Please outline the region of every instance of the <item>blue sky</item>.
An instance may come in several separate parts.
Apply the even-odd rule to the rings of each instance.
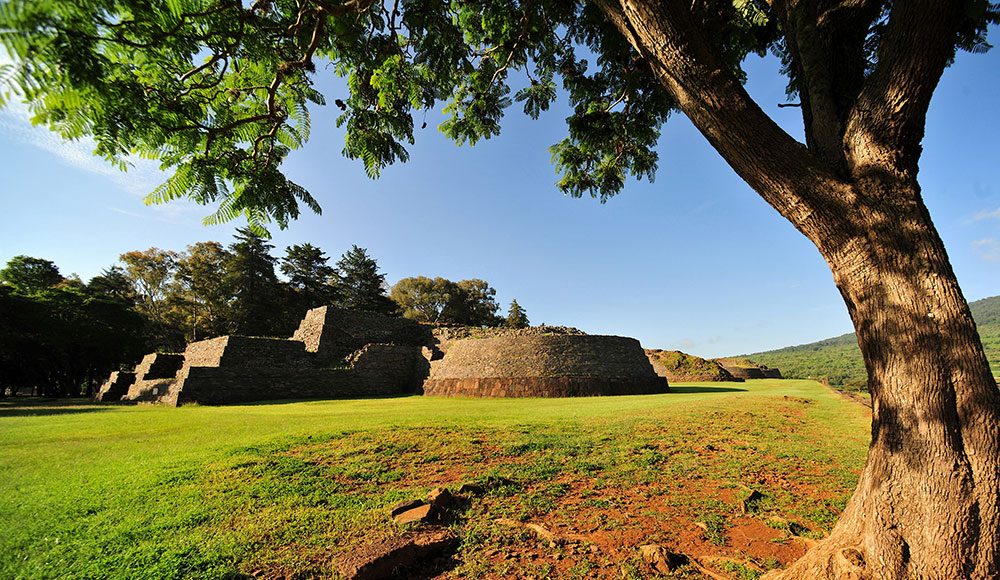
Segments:
[[[335,107],[314,109],[312,141],[285,164],[286,173],[314,194],[325,208],[322,216],[307,214],[284,231],[273,231],[277,255],[289,244],[311,242],[336,258],[354,243],[370,250],[391,282],[414,275],[488,279],[505,309],[513,297],[525,307],[532,322],[576,326],[590,333],[636,336],[647,347],[674,348],[704,356],[739,354],[808,342],[851,331],[850,321],[830,274],[815,248],[740,180],[681,114],[668,121],[659,145],[660,167],[655,184],[630,182],[622,194],[603,205],[594,200],[566,198],[557,191],[547,147],[563,137],[566,111],[564,102],[534,122],[512,107],[501,136],[473,147],[457,147],[434,130],[443,117],[428,112],[428,128],[418,132],[409,163],[390,167],[377,182],[368,179],[359,163],[341,158],[343,133],[334,127]],[[0,264],[21,253],[53,260],[64,271],[89,279],[126,251],[154,246],[179,250],[194,242],[212,239],[228,243],[237,223],[205,228],[199,221],[211,209],[182,202],[147,208],[141,197],[163,178],[146,163],[123,175],[90,155],[87,142],[66,143],[27,123],[23,106],[0,111]],[[970,300],[1000,294],[1000,86],[1000,48],[984,56],[962,54],[941,80],[929,115],[920,177],[926,202],[946,244],[963,290]],[[784,99],[784,84],[773,58],[748,62],[750,94],[792,134],[801,137],[799,110],[777,107]],[[331,101],[340,84],[324,81]]]

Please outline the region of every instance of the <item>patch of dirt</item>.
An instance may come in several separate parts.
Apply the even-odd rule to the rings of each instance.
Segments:
[[[770,527],[758,519],[750,517],[743,517],[732,521],[728,530],[729,546],[735,549],[751,555],[755,558],[766,561],[773,559],[784,566],[800,558],[807,549],[806,544],[797,538],[789,538],[786,533]]]
[[[656,463],[633,472],[582,472],[567,468],[548,480],[528,481],[502,493],[469,496],[468,511],[446,523],[461,544],[445,565],[438,562],[422,568],[423,577],[501,579],[547,577],[620,578],[634,572],[644,577],[654,574],[640,552],[640,546],[654,544],[692,559],[691,564],[673,573],[677,578],[732,577],[722,566],[732,561],[753,569],[787,565],[805,554],[808,541],[789,533],[789,523],[803,529],[795,517],[772,504],[748,514],[742,505],[748,490],[756,490],[771,500],[780,489],[786,510],[800,501],[821,507],[841,491],[810,485],[807,481],[821,481],[824,467],[755,452],[737,429],[731,438],[704,438],[693,432],[682,444],[655,429],[642,434],[652,442],[635,448],[652,456],[663,455],[664,474],[655,475]],[[356,433],[331,442],[301,447],[286,453],[335,469],[356,460],[379,469],[402,471],[404,478],[389,484],[358,480],[335,472],[331,477],[358,492],[387,484],[403,489],[447,487],[455,493],[460,485],[494,470],[529,466],[549,451],[512,453],[509,442],[463,432],[459,444],[448,434],[423,434],[415,446],[412,433],[407,439]],[[337,557],[372,541],[366,530],[357,529],[336,548]],[[724,472],[743,461],[740,481],[722,480],[707,476]],[[402,527],[385,542],[374,542],[381,549],[392,549],[410,533]],[[670,463],[693,459],[691,471],[669,472]],[[788,401],[790,419],[794,421],[808,403]],[[621,461],[636,460],[626,448]],[[707,520],[714,521],[714,532],[709,534]],[[771,528],[769,520],[786,523]],[[327,554],[329,567],[335,555]]]

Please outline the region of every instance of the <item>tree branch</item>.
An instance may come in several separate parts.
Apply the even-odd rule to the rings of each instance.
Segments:
[[[853,195],[849,187],[837,178],[832,168],[785,132],[758,107],[703,36],[687,4],[680,0],[598,0],[602,10],[650,65],[662,84],[673,97],[679,107],[735,171],[770,204],[815,242],[818,236],[811,216],[820,211],[830,218],[826,223],[838,223],[846,212]]]
[[[781,23],[792,67],[789,71],[797,86],[802,105],[802,112],[807,146],[816,154],[835,167],[843,176],[848,174],[843,145],[843,137],[848,115],[862,87],[865,73],[865,41],[872,22],[879,16],[882,0],[845,0],[834,2],[827,0],[776,0],[773,5],[775,15]]]
[[[897,177],[912,179],[916,176],[927,109],[934,90],[954,51],[962,3],[931,0],[897,0],[891,9],[888,25],[879,47],[877,65],[867,80],[848,117],[844,143],[854,178],[862,178],[871,172],[903,173]]]

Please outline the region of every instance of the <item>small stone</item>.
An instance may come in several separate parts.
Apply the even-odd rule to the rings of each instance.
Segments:
[[[668,574],[690,562],[689,558],[682,554],[672,552],[657,544],[640,546],[640,554],[643,560],[656,572],[663,574]]]
[[[400,514],[425,504],[424,500],[408,500],[395,505],[390,511],[390,516],[395,517]]]
[[[554,542],[556,539],[555,535],[550,531],[544,527],[537,524],[529,523],[524,526],[531,530],[541,539],[550,542]]]
[[[431,519],[433,505],[429,504],[424,504],[397,514],[394,518],[397,523],[404,524],[415,522],[425,522]]]
[[[432,505],[438,508],[444,509],[449,507],[455,502],[455,497],[445,488],[435,488],[427,495],[427,501]]]
[[[457,492],[461,495],[473,495],[478,496],[483,495],[487,492],[482,486],[472,483],[466,483],[461,485]]]

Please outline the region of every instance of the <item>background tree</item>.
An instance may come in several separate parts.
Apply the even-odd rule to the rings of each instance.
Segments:
[[[496,291],[485,281],[477,279],[463,280],[456,283],[442,277],[430,278],[420,276],[400,279],[391,289],[390,298],[400,306],[403,316],[423,322],[436,322],[462,324],[473,326],[496,326],[503,320],[497,316],[498,306],[495,300]]]
[[[4,268],[0,270],[0,281],[4,282],[23,294],[29,294],[36,293],[62,282],[63,278],[55,264],[48,260],[23,255],[19,255],[10,259]]]
[[[459,280],[456,284],[459,291],[457,298],[453,305],[455,312],[453,316],[456,322],[472,326],[497,326],[505,320],[497,315],[500,308],[496,301],[496,290],[490,286],[488,282],[480,279]]]
[[[525,311],[518,303],[515,298],[511,303],[509,307],[507,316],[505,320],[505,326],[512,328],[527,328],[530,324]]]
[[[125,270],[135,289],[136,308],[152,322],[152,340],[156,346],[173,350],[183,347],[183,333],[178,331],[180,325],[171,308],[171,286],[176,268],[177,252],[152,247],[143,251],[133,251],[122,254],[119,258],[124,265]]]
[[[120,163],[133,151],[158,158],[176,171],[150,198],[160,202],[186,195],[202,203],[219,202],[214,221],[245,215],[257,229],[270,219],[283,226],[298,214],[299,202],[317,209],[309,193],[280,174],[280,162],[309,136],[308,102],[324,102],[311,85],[317,59],[328,59],[348,81],[348,96],[336,101],[346,130],[345,155],[361,160],[370,175],[408,156],[404,145],[413,141],[413,113],[446,102],[442,132],[463,144],[498,134],[503,112],[516,99],[535,118],[557,97],[557,75],[572,105],[567,138],[551,148],[561,189],[572,195],[611,196],[620,190],[628,176],[652,179],[658,160],[654,147],[662,124],[674,108],[684,113],[742,179],[815,245],[830,267],[853,321],[868,372],[874,406],[872,447],[858,489],[831,535],[786,573],[788,577],[993,577],[1000,574],[1000,400],[968,307],[921,196],[917,176],[927,108],[938,80],[959,49],[985,51],[987,25],[1000,22],[1000,7],[985,0],[801,0],[793,2],[634,0],[475,2],[382,2],[174,0],[160,4],[127,0],[9,0],[0,6],[0,40],[16,61],[7,77],[16,96],[32,102],[35,119],[70,139],[92,134],[100,154]],[[791,93],[799,98],[806,139],[800,144],[766,115],[741,86],[745,55],[771,50],[781,56]],[[515,70],[529,78],[510,98]],[[593,64],[578,56],[596,54]]]
[[[328,265],[328,258],[321,249],[306,242],[305,244],[289,246],[286,250],[286,255],[281,259],[280,270],[288,279],[288,283],[293,290],[302,310],[305,310],[337,302],[336,288],[333,284],[335,272],[334,268]]]
[[[442,319],[442,316],[460,292],[456,284],[442,277],[430,278],[421,276],[400,279],[392,288],[389,297],[400,307],[403,316],[420,322],[455,322],[452,320]]]
[[[86,285],[87,292],[95,296],[119,301],[134,307],[136,300],[135,288],[127,272],[120,266],[116,264],[104,269],[99,275],[92,278]]]
[[[221,335],[226,332],[231,300],[233,296],[232,279],[224,274],[233,257],[219,242],[209,241],[189,245],[185,253],[179,256],[176,262],[175,280],[178,293],[178,300],[184,309],[184,327],[187,331],[187,340],[197,340]]]
[[[226,282],[232,289],[233,295],[230,311],[230,329],[233,333],[260,336],[273,336],[283,332],[287,324],[285,311],[282,307],[283,289],[275,273],[276,259],[269,253],[273,246],[267,243],[263,237],[246,228],[238,229],[233,243],[228,247],[231,256],[226,265]]]
[[[9,287],[0,287],[0,391],[16,392],[25,388],[34,394],[52,397],[90,395],[101,380],[124,364],[134,363],[145,350],[144,337],[145,318],[123,302],[90,295],[86,291],[71,286],[49,288],[29,294],[22,294]]]
[[[342,256],[336,265],[336,291],[339,297],[338,305],[344,308],[392,314],[398,312],[398,306],[385,295],[385,275],[379,272],[378,263],[366,253],[365,249],[353,245],[351,249]]]

